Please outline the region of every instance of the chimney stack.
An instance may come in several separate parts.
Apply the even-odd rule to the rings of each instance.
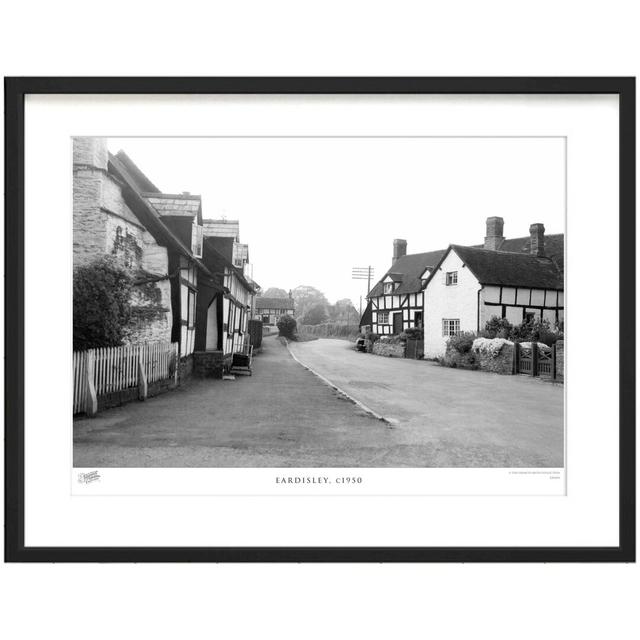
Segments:
[[[403,239],[394,239],[393,244],[393,252],[392,265],[400,258],[406,255],[407,245],[407,241]]]
[[[537,256],[545,256],[545,240],[544,242],[545,226],[541,223],[535,223],[530,226],[531,254]]]
[[[504,221],[502,217],[489,217],[486,221],[486,236],[484,240],[484,248],[490,250],[497,251],[504,241],[503,231]]]

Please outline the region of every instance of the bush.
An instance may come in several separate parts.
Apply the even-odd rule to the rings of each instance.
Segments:
[[[400,338],[405,340],[410,339],[415,339],[420,340],[424,338],[424,329],[416,327],[412,327],[405,330],[404,332],[400,334]]]
[[[516,342],[529,342],[533,341],[540,342],[550,345],[554,344],[557,340],[563,338],[562,323],[552,327],[550,322],[545,319],[532,319],[514,326],[505,318],[499,318],[494,315],[486,324],[481,336],[489,339],[500,338]]]
[[[563,338],[562,332],[552,327],[548,320],[534,319],[513,327],[510,338],[511,340],[519,342],[541,342],[547,345],[552,346],[558,340]]]
[[[461,332],[460,334],[450,337],[447,343],[447,349],[454,349],[462,354],[469,353],[471,350],[473,343],[477,336],[476,336],[475,332]]]
[[[276,325],[279,331],[279,336],[294,340],[297,327],[296,321],[293,317],[288,315],[283,315],[278,321]]]
[[[512,324],[505,318],[498,318],[497,316],[493,316],[485,325],[484,333],[484,337],[491,339],[496,338],[500,338],[509,339],[513,328]]]
[[[327,322],[328,318],[328,315],[326,307],[324,304],[315,304],[308,309],[305,313],[302,319],[301,323],[308,325],[318,325]]]
[[[358,325],[351,325],[332,322],[315,325],[300,324],[298,334],[305,334],[313,336],[328,338],[344,338],[353,341],[362,334]]]
[[[120,346],[128,336],[131,313],[130,299],[133,285],[130,275],[111,258],[103,257],[87,265],[76,268],[73,275],[73,350],[83,350],[93,348]]]

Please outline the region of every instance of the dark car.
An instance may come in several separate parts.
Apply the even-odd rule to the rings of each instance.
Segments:
[[[356,351],[366,352],[366,343],[365,338],[361,336],[356,339],[355,347]]]

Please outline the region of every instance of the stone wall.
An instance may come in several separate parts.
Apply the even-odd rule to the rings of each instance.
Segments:
[[[225,369],[228,369],[231,365],[232,357],[229,353],[225,356],[220,349],[215,351],[196,351],[193,355],[193,374],[198,377],[205,378],[222,378]]]
[[[448,346],[444,357],[444,362],[447,366],[467,369],[480,370],[505,375],[511,375],[513,371],[514,345],[505,344],[496,356],[481,351],[479,352],[470,351],[462,354],[450,346]]]
[[[129,327],[128,342],[170,341],[172,324],[171,285],[169,280],[150,281],[156,276],[166,276],[168,272],[168,254],[166,248],[159,245],[126,204],[120,185],[108,172],[108,155],[106,139],[91,137],[76,137],[73,141],[73,255],[74,267],[87,265],[102,256],[109,256],[130,272],[134,281],[142,283],[135,286],[131,299],[132,317]]]
[[[556,343],[556,376],[558,380],[563,381],[564,379],[564,340],[558,340]]]
[[[178,366],[178,380],[183,381],[187,380],[192,377],[194,366],[194,359],[193,354],[188,355],[188,356],[180,358]]]
[[[383,339],[378,339],[373,345],[371,352],[375,355],[390,357],[404,358],[405,354],[405,344],[402,342],[390,342]]]
[[[497,373],[503,375],[511,375],[513,372],[514,345],[504,345],[498,354],[494,357],[489,354],[481,352],[475,354],[480,370]]]

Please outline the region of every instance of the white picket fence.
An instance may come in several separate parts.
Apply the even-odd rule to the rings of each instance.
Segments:
[[[73,414],[87,411],[88,401],[98,396],[144,385],[175,376],[178,363],[178,343],[164,342],[151,342],[115,347],[93,349],[73,352]]]

